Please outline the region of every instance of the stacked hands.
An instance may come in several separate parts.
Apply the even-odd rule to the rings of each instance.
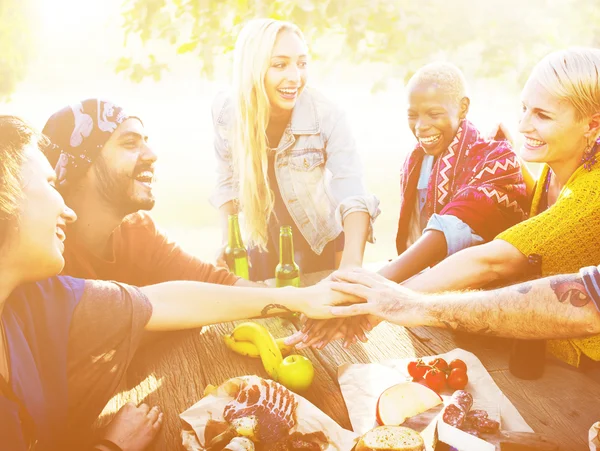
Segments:
[[[359,340],[363,343],[367,341],[366,333],[384,320],[390,321],[402,315],[402,323],[409,326],[411,317],[410,312],[417,303],[417,294],[378,274],[361,268],[355,268],[348,270],[338,270],[312,288],[319,291],[315,296],[307,297],[308,306],[303,309],[303,326],[300,331],[286,338],[285,344],[295,346],[300,349],[307,347],[321,349],[333,340],[341,339],[345,348]],[[323,288],[328,289],[323,296]]]

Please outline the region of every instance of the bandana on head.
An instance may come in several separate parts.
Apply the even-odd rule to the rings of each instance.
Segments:
[[[52,115],[44,127],[43,132],[53,144],[45,151],[46,156],[56,172],[59,186],[63,188],[69,183],[79,178],[85,174],[119,124],[132,116],[127,115],[121,108],[108,101],[97,99],[88,99],[64,108]]]

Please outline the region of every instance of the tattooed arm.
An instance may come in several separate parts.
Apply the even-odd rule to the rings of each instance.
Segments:
[[[549,277],[491,291],[481,291],[446,293],[438,295],[428,295],[417,293],[381,279],[376,275],[361,270],[336,274],[337,278],[347,282],[335,284],[334,289],[366,299],[367,303],[332,308],[332,313],[341,316],[371,314],[394,323],[406,326],[432,326],[467,332],[526,339],[572,338],[600,334],[600,313],[591,297],[598,298],[597,291],[589,290],[592,278],[575,274]]]

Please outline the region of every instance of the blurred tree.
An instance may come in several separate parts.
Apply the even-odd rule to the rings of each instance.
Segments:
[[[358,0],[124,0],[123,12],[126,40],[137,36],[148,50],[154,42],[167,42],[178,54],[191,53],[198,56],[203,74],[211,76],[215,67],[215,59],[233,49],[236,37],[244,22],[255,17],[269,17],[292,21],[302,29],[310,45],[313,57],[336,61],[342,58],[351,62],[379,62],[393,68],[392,75],[406,79],[420,66],[434,59],[449,59],[475,75],[483,77],[507,77],[520,85],[535,62],[551,50],[575,43],[582,45],[598,44],[600,33],[595,25],[600,15],[596,0],[452,0],[372,0],[368,2]],[[121,58],[117,71],[126,71],[136,81],[149,75],[157,79],[166,66],[158,62],[152,53],[140,58],[139,54],[134,58]],[[324,51],[318,43],[325,41],[331,44]]]
[[[31,17],[29,9],[29,1],[25,0],[18,1],[0,0],[0,100],[6,100],[15,89],[17,83],[23,79],[26,73],[27,64],[31,55],[32,45],[30,30],[32,26]]]

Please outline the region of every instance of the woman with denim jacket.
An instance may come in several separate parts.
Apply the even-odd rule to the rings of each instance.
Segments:
[[[366,240],[373,241],[373,222],[379,213],[377,198],[366,191],[363,181],[361,163],[349,125],[342,113],[320,94],[306,87],[308,68],[307,46],[300,30],[294,24],[270,19],[251,20],[242,30],[235,44],[232,94],[219,94],[213,106],[213,118],[215,129],[215,147],[218,164],[218,182],[210,201],[222,214],[224,227],[223,242],[227,242],[227,215],[240,211],[244,212],[247,240],[250,248],[251,280],[263,280],[274,277],[278,256],[279,227],[283,225],[292,225],[296,261],[304,273],[340,267],[361,266]],[[218,263],[225,264],[221,253]]]

